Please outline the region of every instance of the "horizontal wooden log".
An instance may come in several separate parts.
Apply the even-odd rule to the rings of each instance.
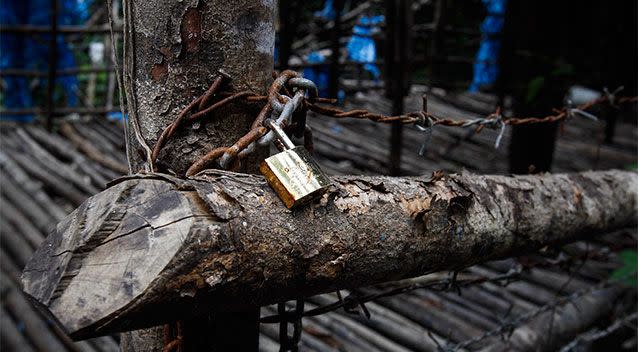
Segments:
[[[25,334],[33,345],[40,351],[62,351],[66,350],[61,343],[50,330],[46,323],[29,304],[28,300],[24,296],[17,287],[12,287],[12,281],[2,273],[0,276],[0,282],[3,301],[3,306],[6,307],[11,315],[18,319],[16,319],[23,328]]]
[[[92,143],[78,134],[74,127],[67,123],[61,125],[60,132],[67,138],[90,158],[98,163],[119,173],[124,174],[128,173],[128,167],[119,161],[115,160],[108,155],[102,152]],[[109,151],[115,151],[108,142],[98,143],[104,147],[108,146]],[[92,138],[98,138],[96,134]],[[112,154],[117,155],[117,153],[113,153]]]
[[[2,195],[4,202],[4,196],[8,200],[12,210],[17,212],[18,210],[28,218],[38,229],[44,233],[47,233],[50,229],[51,225],[57,222],[54,218],[49,215],[43,207],[41,207],[39,202],[32,197],[9,178],[5,176],[5,173],[0,171],[0,192]]]
[[[111,180],[123,175],[118,174],[95,163],[92,163],[67,140],[58,135],[49,133],[43,128],[39,128],[39,126],[35,126],[26,130],[28,134],[35,140],[40,143],[58,158],[72,162],[72,165],[78,169],[85,175],[91,178],[93,185],[101,189]],[[113,176],[106,179],[102,174],[102,170],[108,170]]]
[[[57,222],[63,219],[67,214],[59,204],[58,204],[44,191],[42,183],[34,180],[12,160],[6,155],[0,152],[0,178],[14,181],[17,186],[16,187],[21,189],[28,193],[32,199],[38,202],[46,211],[50,215],[54,217]]]
[[[611,287],[592,292],[570,301],[556,309],[546,311],[526,324],[520,326],[513,330],[509,339],[505,340],[499,337],[492,337],[486,347],[479,350],[482,352],[496,352],[515,351],[519,352],[548,351],[556,350],[570,338],[587,329],[612,313],[614,306],[613,302],[618,298],[622,291],[620,287]]]
[[[370,319],[360,314],[349,314],[339,309],[338,314],[345,315],[349,318],[354,320],[375,330],[384,336],[388,337],[413,351],[424,352],[438,351],[437,343],[443,345],[449,343],[445,339],[407,318],[374,302],[367,302],[365,305],[371,315]],[[309,301],[319,305],[324,305],[334,303],[338,298],[334,295],[327,294],[310,297]]]
[[[2,346],[10,351],[35,352],[27,340],[18,329],[16,324],[10,317],[8,312],[3,308],[0,312],[0,337],[2,340]]]
[[[156,174],[125,178],[90,199],[57,226],[24,270],[23,278],[24,290],[56,317],[74,339],[151,326],[186,317],[210,308],[230,308],[244,304],[267,304],[342,288],[350,288],[415,276],[435,271],[460,268],[490,259],[508,256],[634,224],[638,213],[638,174],[633,171],[613,171],[531,176],[481,176],[470,174],[446,176],[440,179],[375,177],[333,177],[334,186],[321,198],[296,211],[287,210],[261,177],[211,170],[187,180]]]

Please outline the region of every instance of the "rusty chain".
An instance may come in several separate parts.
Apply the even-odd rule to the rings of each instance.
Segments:
[[[278,303],[277,308],[278,316],[281,318],[279,330],[279,336],[280,352],[287,352],[285,351],[297,352],[302,332],[302,320],[305,304],[304,300],[296,300],[294,308],[289,311],[286,307],[286,302]],[[289,335],[288,330],[289,324],[293,324],[293,331],[292,335]]]
[[[274,139],[274,135],[263,123],[269,118],[273,119],[277,125],[283,127],[291,125],[294,115],[306,110],[305,103],[314,101],[331,102],[331,100],[317,98],[317,89],[312,81],[300,77],[298,73],[288,70],[282,72],[274,81],[270,88],[268,96],[261,96],[249,91],[244,91],[231,94],[220,93],[219,89],[227,78],[229,77],[221,72],[205,93],[191,102],[180,112],[175,120],[162,131],[153,149],[152,156],[153,161],[157,160],[161,150],[168,140],[173,137],[177,129],[186,122],[193,122],[206,116],[217,109],[239,99],[243,99],[247,102],[266,102],[247,133],[236,141],[232,146],[215,148],[207,153],[190,166],[186,174],[188,176],[193,175],[215,162],[222,168],[237,169],[239,161],[254,151],[256,147],[266,145]],[[299,118],[303,120],[298,129],[311,146],[311,130],[305,126],[305,114]],[[210,104],[216,95],[223,98],[215,103]],[[290,94],[291,88],[294,94]]]
[[[182,352],[183,348],[182,344],[183,338],[183,321],[177,321],[172,323],[164,325],[163,330],[163,345],[162,352]]]
[[[151,153],[152,165],[154,165],[163,147],[174,135],[177,129],[187,122],[191,123],[204,118],[214,111],[233,102],[240,101],[247,103],[265,103],[252,124],[250,130],[229,147],[218,147],[208,152],[193,163],[186,172],[186,176],[191,176],[217,163],[218,168],[234,170],[239,168],[241,160],[252,153],[257,147],[267,145],[275,139],[272,131],[264,124],[267,119],[271,119],[280,127],[292,128],[296,137],[302,137],[307,148],[312,149],[312,131],[305,123],[307,111],[335,118],[346,118],[365,119],[381,123],[391,123],[412,124],[425,133],[425,141],[418,154],[423,155],[433,128],[438,125],[452,127],[475,127],[478,134],[483,128],[500,129],[494,145],[498,149],[506,127],[527,124],[562,122],[572,118],[577,115],[592,119],[597,118],[586,111],[594,106],[607,103],[616,108],[619,104],[638,102],[638,97],[617,97],[618,89],[611,93],[606,90],[603,97],[574,107],[569,101],[562,109],[555,110],[554,114],[543,117],[504,117],[500,108],[487,116],[471,119],[459,119],[437,116],[427,111],[427,97],[423,96],[422,110],[399,115],[386,115],[374,113],[364,109],[343,110],[333,106],[319,105],[323,103],[335,103],[333,99],[318,98],[317,88],[313,82],[303,78],[296,71],[286,70],[275,76],[267,95],[260,95],[250,91],[245,91],[230,93],[219,90],[230,77],[221,71],[206,92],[189,103],[178,115],[175,120],[162,131]],[[214,103],[215,97],[220,99]]]

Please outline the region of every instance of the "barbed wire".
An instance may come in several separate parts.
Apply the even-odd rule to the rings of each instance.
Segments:
[[[427,111],[427,96],[423,96],[422,110],[399,115],[385,115],[371,112],[365,109],[343,110],[337,107],[319,104],[336,103],[334,99],[321,98],[317,96],[317,88],[313,82],[303,78],[295,71],[286,70],[275,76],[267,95],[260,95],[251,91],[231,92],[223,92],[219,90],[231,77],[221,70],[206,92],[189,103],[178,115],[175,120],[163,130],[150,154],[150,164],[154,165],[163,147],[174,135],[177,129],[186,122],[194,122],[207,116],[216,110],[233,102],[240,101],[247,103],[265,103],[253,122],[249,131],[235,142],[232,146],[215,148],[194,162],[186,172],[187,177],[193,175],[216,163],[219,168],[235,170],[240,167],[240,160],[251,154],[259,146],[264,146],[273,141],[274,135],[264,123],[270,117],[280,128],[288,127],[294,130],[297,137],[303,137],[305,146],[312,148],[312,130],[305,125],[307,111],[335,118],[344,118],[365,119],[380,123],[389,123],[412,124],[425,133],[424,142],[418,153],[423,156],[434,126],[460,127],[464,128],[475,127],[475,133],[480,132],[483,128],[500,129],[495,142],[495,148],[499,147],[507,126],[558,122],[570,119],[577,115],[596,120],[596,116],[586,111],[597,105],[607,103],[616,108],[619,104],[638,102],[638,97],[616,97],[622,87],[611,92],[605,88],[605,95],[595,100],[576,106],[567,101],[564,107],[553,114],[543,117],[505,117],[499,107],[492,113],[484,117],[465,119],[438,116]],[[216,98],[222,98],[214,103]]]
[[[629,326],[629,323],[635,320],[638,320],[638,312],[634,312],[616,320],[616,321],[606,328],[604,329],[595,328],[580,335],[579,335],[568,344],[561,348],[560,352],[569,352],[577,349],[580,344],[584,342],[592,342],[608,336],[620,329],[624,327],[629,327],[635,331],[637,327],[633,326]]]
[[[302,318],[320,315],[343,308],[348,314],[362,314],[370,320],[371,315],[365,304],[367,302],[404,293],[418,289],[425,289],[441,291],[458,291],[463,287],[482,284],[489,282],[505,286],[514,281],[520,279],[522,266],[518,265],[506,273],[489,278],[483,276],[466,279],[457,279],[458,272],[453,272],[450,278],[411,283],[397,286],[377,293],[365,294],[356,289],[351,289],[349,295],[342,297],[340,289],[336,293],[339,301],[311,309],[305,312],[303,308],[303,300],[297,300],[294,310],[286,310],[285,302],[278,304],[278,314],[268,316],[260,318],[259,323],[280,323],[279,342],[281,347],[280,351],[297,351],[298,345],[301,335]],[[294,328],[292,337],[287,334],[288,323],[293,323]],[[360,308],[360,312],[355,308]]]
[[[338,300],[332,303],[314,308],[307,311],[287,311],[283,314],[275,314],[260,318],[260,323],[272,323],[287,324],[291,322],[301,322],[302,317],[312,317],[341,309],[350,314],[361,314],[370,319],[370,313],[364,303],[421,289],[446,292],[452,291],[461,294],[462,288],[489,283],[505,287],[511,283],[521,280],[521,275],[524,270],[536,267],[535,265],[517,263],[510,268],[508,272],[490,277],[482,276],[458,279],[459,272],[453,272],[449,278],[414,282],[400,284],[379,292],[364,294],[361,289],[350,290],[350,294],[342,298],[340,291],[336,291]],[[550,311],[554,312],[559,307],[569,303],[573,303],[579,298],[589,294],[618,284],[622,279],[617,279],[608,278],[593,286],[575,291],[568,295],[560,297],[547,304],[511,319],[506,319],[510,311],[504,315],[499,326],[480,335],[454,345],[445,346],[435,339],[434,340],[440,352],[462,351],[487,339],[498,335],[508,339],[515,329],[544,313]],[[542,267],[564,264],[562,260],[554,262],[542,262],[536,263]],[[572,280],[571,275],[556,292],[560,294]],[[588,246],[583,262],[590,257],[590,250]]]
[[[218,94],[219,88],[229,77],[223,72],[215,79],[207,91],[201,96],[193,100],[180,112],[175,120],[163,130],[154,147],[151,158],[155,161],[158,157],[162,148],[185,121],[192,122],[204,117],[217,109],[239,99],[243,99],[249,102],[266,102],[253,122],[249,131],[231,146],[227,147],[218,147],[210,151],[193,163],[186,172],[187,176],[193,175],[217,161],[220,167],[234,169],[238,168],[238,161],[254,151],[258,145],[263,146],[274,140],[274,133],[263,125],[268,117],[272,118],[278,126],[289,126],[295,114],[302,121],[300,130],[302,136],[311,137],[311,130],[305,127],[305,108],[299,109],[307,101],[330,101],[323,99],[317,98],[317,89],[312,81],[300,77],[297,72],[286,70],[276,77],[269,90],[268,96],[260,96],[252,92],[246,91],[229,94]],[[216,95],[223,98],[208,106]],[[290,95],[290,89],[294,91]],[[280,93],[285,90],[285,94]],[[234,161],[234,165],[230,164]]]
[[[578,290],[566,296],[561,297],[552,302],[520,315],[512,319],[503,321],[499,326],[482,334],[470,339],[454,345],[450,347],[441,346],[442,352],[454,352],[464,350],[471,346],[476,344],[488,338],[496,336],[510,337],[515,329],[537,317],[541,314],[550,311],[554,311],[555,309],[568,303],[574,303],[577,299],[589,294],[605,289],[617,284],[621,280],[617,278],[608,278],[590,287]]]
[[[360,307],[365,315],[369,317],[369,313],[365,307],[364,303],[392,296],[419,289],[427,289],[435,291],[457,291],[462,288],[487,283],[494,283],[502,286],[506,286],[510,283],[520,279],[521,267],[518,266],[511,269],[506,273],[490,277],[481,276],[464,279],[457,279],[458,272],[455,272],[448,278],[437,280],[430,280],[423,282],[415,282],[397,286],[380,292],[368,294],[364,294],[357,290],[351,290],[350,294],[342,298],[340,292],[337,291],[339,299],[335,302],[330,304],[317,307],[302,313],[302,317],[311,317],[327,313],[342,308],[347,311],[353,312],[355,308]],[[279,314],[260,318],[260,323],[279,323],[284,320]]]

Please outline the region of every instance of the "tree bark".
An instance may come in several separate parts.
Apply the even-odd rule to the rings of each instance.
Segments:
[[[469,174],[448,176],[441,179],[374,177],[335,177],[333,187],[321,198],[298,210],[288,211],[261,177],[212,170],[186,180],[158,174],[132,177],[120,181],[102,193],[91,198],[58,226],[25,269],[23,279],[25,291],[54,315],[75,339],[149,326],[194,315],[212,307],[230,308],[246,304],[263,305],[335,290],[406,278],[440,270],[458,269],[483,261],[512,255],[635,224],[638,211],[638,174],[633,171],[611,171],[532,176],[481,176]]]
[[[232,77],[230,91],[248,90],[264,94],[272,81],[273,59],[275,35],[274,31],[275,1],[241,0],[229,2],[218,0],[188,0],[182,1],[150,0],[145,1],[124,1],[125,21],[124,81],[130,122],[128,155],[134,170],[142,169],[146,163],[145,143],[151,150],[162,130],[171,123],[185,106],[198,96],[203,94],[222,70]],[[197,158],[214,148],[231,145],[248,131],[261,106],[236,103],[214,112],[202,123],[181,128],[163,149],[159,157],[158,165],[161,170],[171,170],[181,176]],[[245,165],[256,165],[254,161],[265,155],[263,150],[253,156],[254,160],[247,159]],[[138,128],[141,141],[135,135]]]
[[[264,95],[272,80],[275,33],[274,29],[275,1],[242,0],[230,2],[217,0],[194,0],[178,1],[158,0],[124,1],[125,30],[124,35],[124,80],[129,116],[127,155],[133,170],[150,170],[149,155],[163,129],[173,121],[184,107],[208,88],[222,70],[231,77],[230,87],[224,90],[236,91],[249,90]],[[212,113],[200,123],[182,126],[161,151],[155,166],[160,170],[182,175],[191,164],[205,153],[217,147],[229,146],[246,133],[259,111],[260,106],[241,103],[232,103]],[[146,331],[124,334],[122,338],[124,351],[159,351],[162,347],[161,331]],[[210,313],[194,322],[183,321],[186,344],[197,343],[184,350],[199,350],[203,348],[196,336],[215,337]],[[245,160],[241,171],[255,172],[259,161],[267,155],[267,149],[261,148]],[[258,334],[258,325],[255,317],[252,325],[241,328],[243,338],[252,331],[256,345]],[[216,312],[217,317],[228,322],[236,317],[243,318],[247,314],[243,308],[241,314]],[[220,343],[228,333],[218,327]],[[247,309],[258,316],[258,308],[251,307]],[[246,339],[234,339],[243,343]]]

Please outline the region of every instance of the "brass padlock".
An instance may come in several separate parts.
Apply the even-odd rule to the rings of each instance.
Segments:
[[[270,186],[274,189],[287,208],[291,209],[304,203],[324,193],[327,188],[331,185],[331,180],[323,172],[307,150],[302,146],[295,146],[282,129],[271,119],[268,123],[280,143],[277,144],[281,152],[270,157],[261,162],[260,167],[260,171],[265,177]]]

